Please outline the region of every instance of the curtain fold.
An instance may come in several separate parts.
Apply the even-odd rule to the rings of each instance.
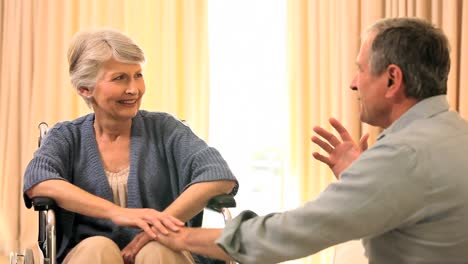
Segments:
[[[31,8],[22,2],[7,1],[2,3],[2,43],[0,68],[1,72],[0,87],[0,121],[2,131],[0,135],[0,179],[1,200],[0,209],[2,221],[0,228],[0,249],[1,253],[17,248],[18,242],[20,211],[19,195],[21,183],[20,171],[24,164],[22,160],[23,152],[27,147],[25,143],[25,131],[28,127],[27,120],[20,119],[21,114],[28,111],[30,101],[28,96],[30,91],[32,75],[32,67],[29,61],[32,51],[30,45],[32,38],[32,29]]]
[[[25,168],[37,146],[37,126],[40,121],[44,121],[52,125],[59,121],[70,120],[90,112],[72,87],[68,76],[67,49],[73,35],[81,29],[105,26],[112,27],[122,31],[134,39],[143,49],[147,57],[147,62],[144,69],[147,91],[142,104],[142,109],[168,112],[182,119],[188,120],[192,129],[202,138],[208,139],[208,77],[206,0],[197,1],[171,0],[104,0],[100,1],[88,0],[0,0],[0,204],[0,255],[8,255],[10,251],[18,251],[35,246],[37,238],[37,224],[36,213],[25,208],[22,199],[22,178]]]
[[[332,180],[332,176],[327,167],[317,163],[311,162],[311,153],[315,150],[310,143],[313,126],[326,124],[332,112],[338,119],[342,109],[342,101],[348,101],[352,104],[351,100],[340,94],[349,92],[341,88],[347,86],[343,83],[343,74],[349,76],[352,72],[346,73],[354,62],[354,58],[349,56],[347,51],[337,47],[343,44],[348,45],[357,50],[360,42],[353,37],[342,42],[342,38],[347,38],[346,34],[358,31],[352,28],[353,24],[349,24],[346,32],[336,31],[344,22],[337,18],[353,9],[357,10],[356,1],[316,1],[290,0],[287,7],[287,25],[288,37],[287,41],[288,73],[288,87],[290,95],[290,134],[290,179],[299,181],[301,201],[305,202],[312,199]],[[331,263],[333,251],[329,250],[304,259],[304,263]],[[359,127],[357,122],[353,128],[359,131]],[[337,99],[331,103],[329,98]],[[343,60],[344,57],[351,61]],[[351,17],[347,15],[343,17]]]
[[[448,83],[448,99],[453,109],[459,111],[464,118],[468,118],[468,79],[467,75],[468,71],[468,5],[460,0],[448,1],[434,0],[430,1],[420,0],[288,0],[288,68],[289,80],[291,133],[290,142],[290,179],[299,181],[301,199],[304,203],[315,198],[334,178],[328,167],[313,159],[311,153],[320,149],[310,142],[310,138],[313,134],[312,128],[317,125],[331,129],[327,118],[334,117],[342,121],[356,141],[366,132],[371,133],[370,144],[374,142],[381,130],[359,122],[359,110],[355,92],[348,89],[355,72],[355,59],[359,50],[362,32],[379,18],[409,16],[427,19],[444,30],[451,44],[451,55],[452,65]],[[335,247],[339,250],[342,248],[351,254],[337,254],[337,263],[363,263],[360,245],[355,242]],[[333,263],[328,250],[305,259],[304,263]],[[353,254],[357,259],[346,259]]]

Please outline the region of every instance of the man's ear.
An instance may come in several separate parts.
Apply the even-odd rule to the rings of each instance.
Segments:
[[[387,88],[388,88],[386,96],[388,97],[392,97],[399,93],[404,94],[405,94],[403,82],[403,74],[401,68],[397,65],[393,64],[389,64],[391,65],[387,66],[386,73],[388,80]]]

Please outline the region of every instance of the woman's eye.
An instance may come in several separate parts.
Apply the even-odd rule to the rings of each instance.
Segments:
[[[112,80],[123,80],[125,78],[124,75],[120,75],[116,77]]]
[[[142,73],[138,73],[134,76],[137,78],[142,78],[143,76],[143,74]]]

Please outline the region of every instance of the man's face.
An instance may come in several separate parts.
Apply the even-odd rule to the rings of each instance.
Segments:
[[[375,75],[372,74],[369,59],[369,52],[374,38],[374,34],[369,34],[362,44],[356,62],[358,69],[351,83],[351,89],[357,90],[360,104],[360,117],[361,121],[368,124],[385,128],[389,125],[390,112],[391,110],[389,101],[384,97],[388,87],[388,79],[385,74]]]

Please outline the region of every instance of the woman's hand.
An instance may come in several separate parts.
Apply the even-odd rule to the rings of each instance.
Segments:
[[[88,216],[98,218],[111,220],[114,224],[122,226],[138,227],[146,232],[153,240],[157,234],[167,235],[169,230],[177,232],[184,223],[170,214],[147,208],[123,208],[107,200],[87,192],[68,182],[61,180],[50,180],[39,183],[28,191],[28,196],[33,197],[45,196],[54,199],[59,206],[66,210]]]
[[[135,258],[139,251],[150,241],[152,241],[152,239],[147,233],[143,232],[137,234],[133,239],[121,252],[125,264],[132,264],[135,262]]]
[[[358,158],[360,154],[368,148],[367,140],[370,134],[366,133],[360,140],[359,145],[355,143],[348,132],[338,120],[331,118],[330,123],[339,134],[341,138],[341,141],[335,136],[321,127],[314,127],[314,130],[321,138],[314,136],[310,139],[326,152],[330,155],[325,156],[317,152],[313,152],[313,157],[329,166],[337,179],[339,179],[340,175],[354,160]]]
[[[155,239],[157,234],[161,234],[166,235],[169,233],[167,229],[175,232],[179,231],[180,227],[185,225],[184,223],[178,219],[166,213],[157,211],[157,210],[145,208],[124,208],[115,206],[114,212],[111,212],[110,220],[116,225],[125,226],[138,227],[143,230],[153,239]]]

